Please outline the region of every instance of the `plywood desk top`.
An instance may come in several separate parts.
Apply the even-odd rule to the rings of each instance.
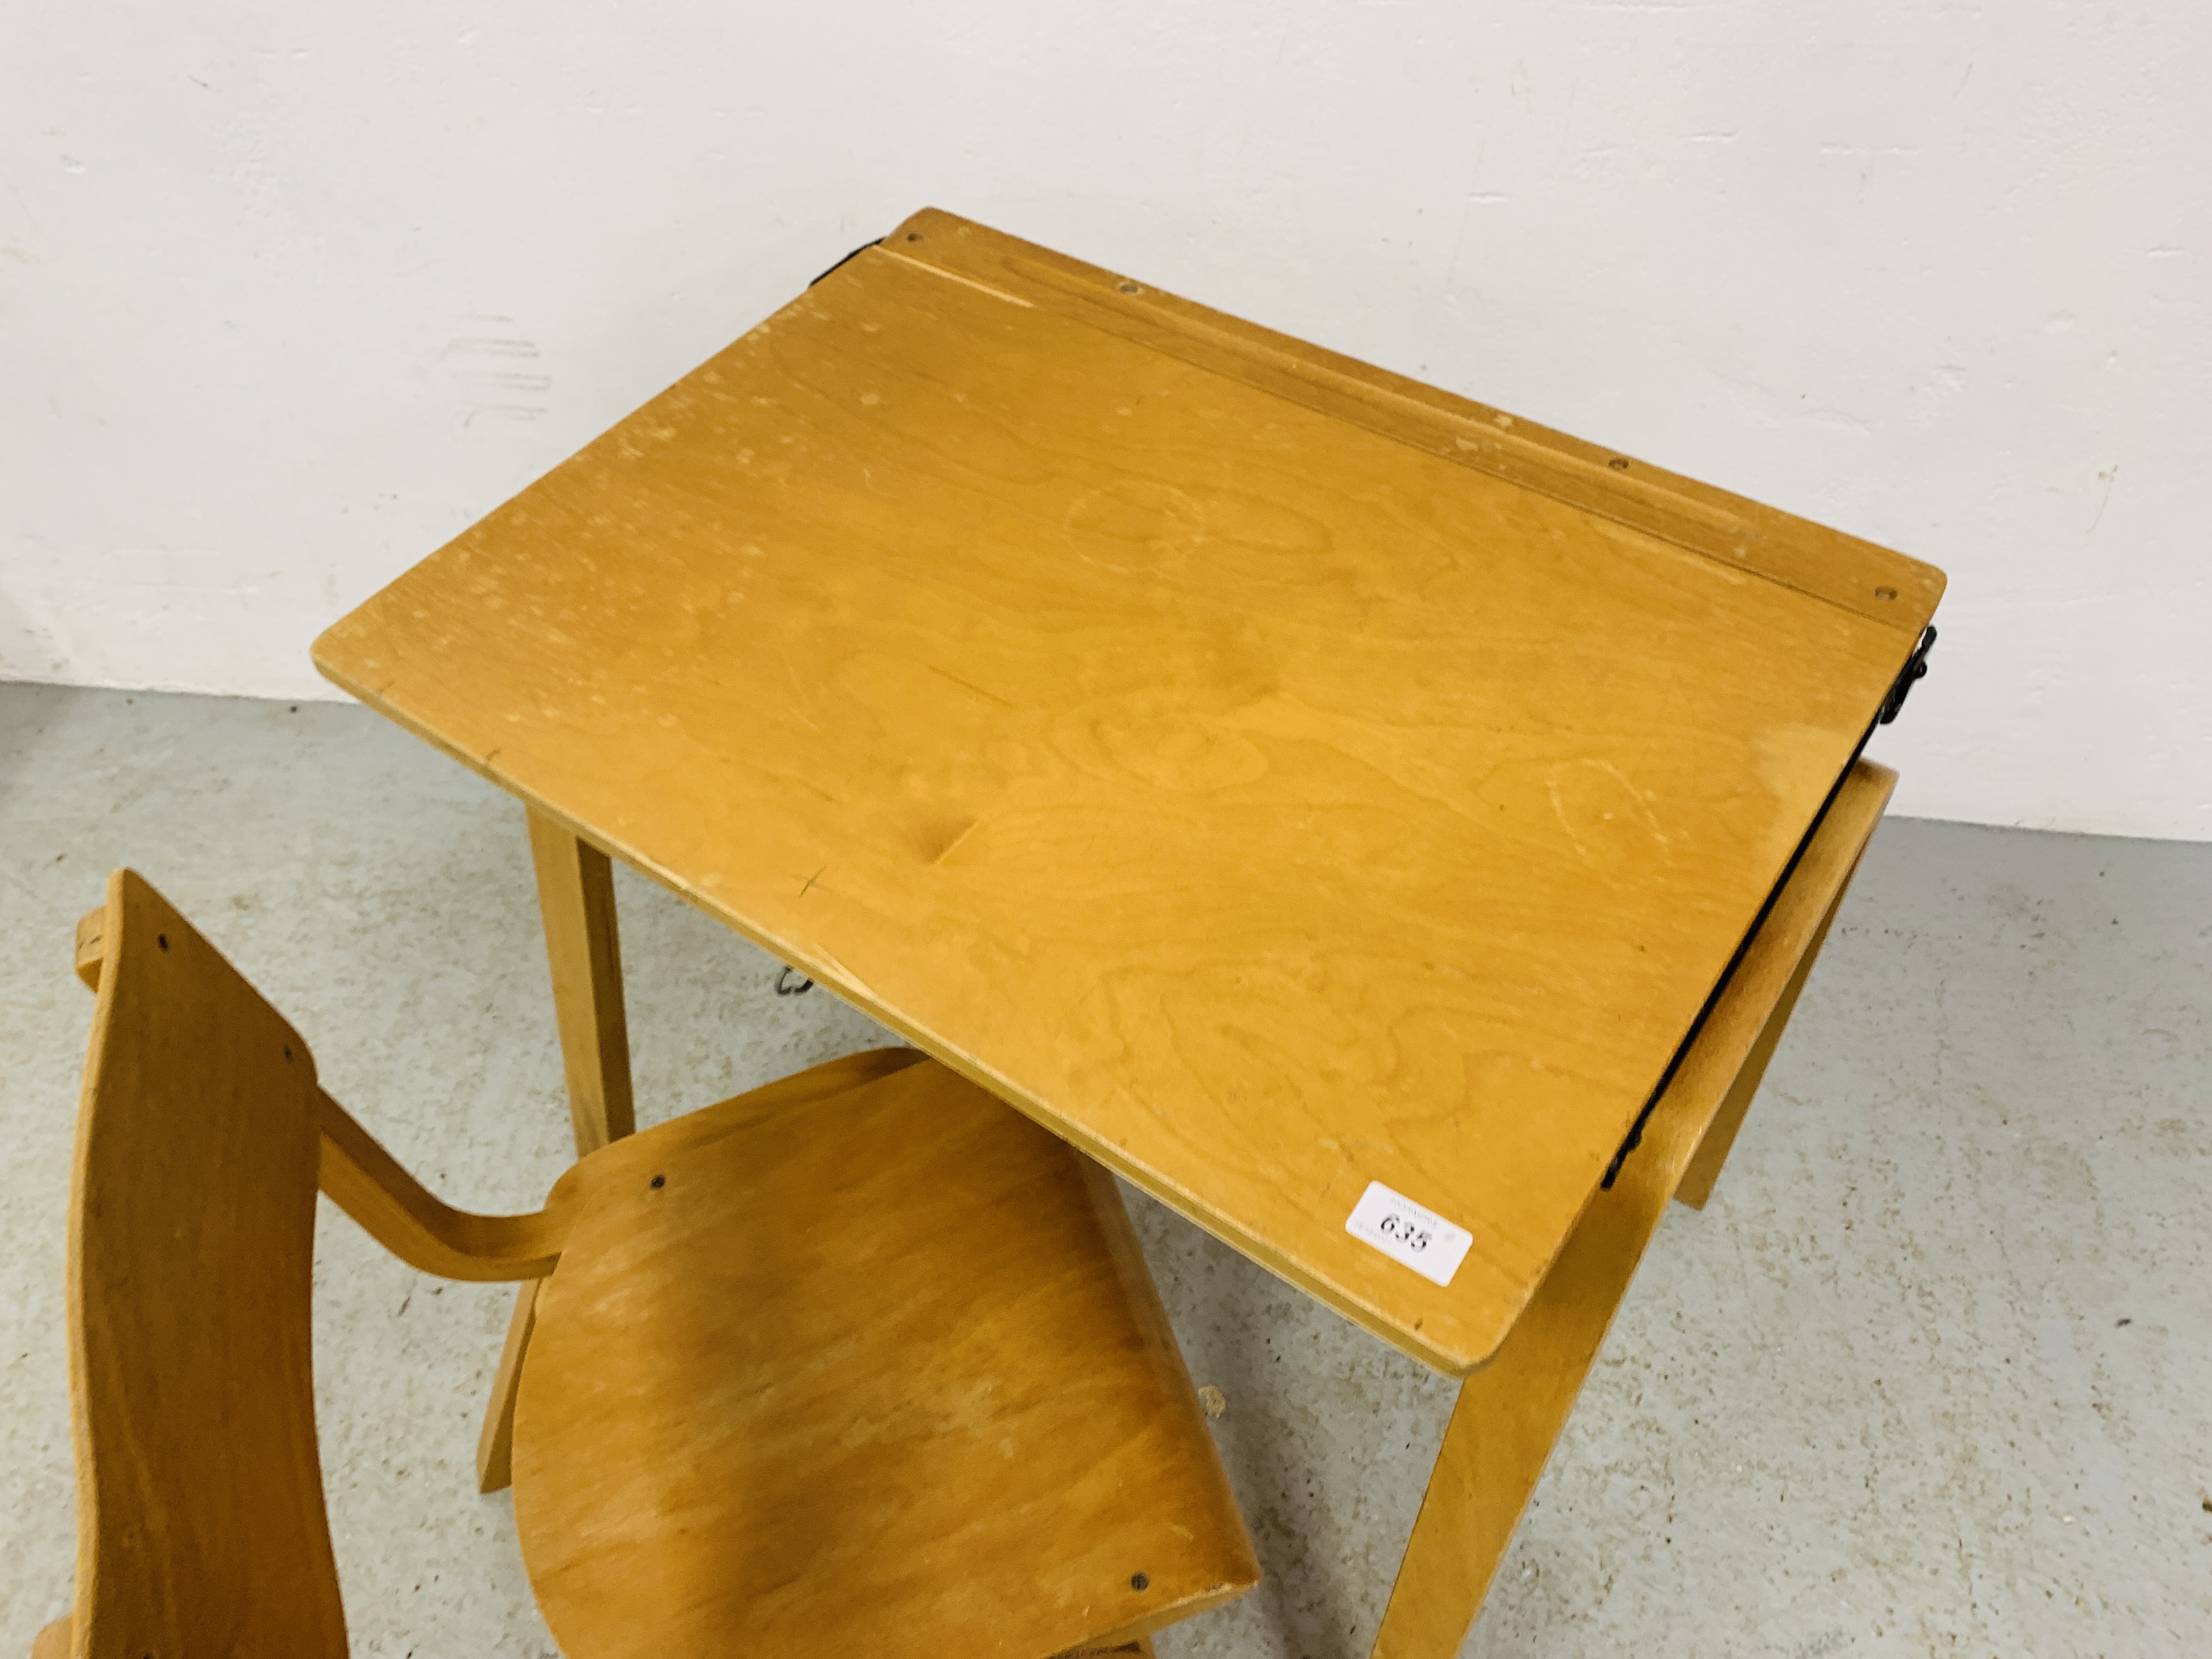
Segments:
[[[1943,582],[1931,568],[1194,306],[946,215],[921,213],[332,627],[315,660],[339,684],[837,991],[1286,1277],[1440,1369],[1463,1373],[1492,1354],[1543,1274],[1909,656]],[[1474,1235],[1464,1262],[1441,1287],[1345,1231],[1368,1182],[1381,1181]]]

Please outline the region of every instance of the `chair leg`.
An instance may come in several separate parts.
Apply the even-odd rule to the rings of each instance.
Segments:
[[[535,1299],[541,1280],[524,1280],[520,1285],[478,1445],[477,1461],[480,1492],[489,1494],[510,1486],[514,1418],[520,1369],[535,1323]]]
[[[532,809],[528,823],[577,1152],[580,1158],[633,1132],[635,1119],[614,894],[610,861],[605,854],[581,842],[560,823]]]
[[[555,820],[531,809],[527,821],[577,1154],[580,1158],[635,1132],[635,1116],[611,861]],[[477,1462],[480,1491],[489,1494],[510,1485],[513,1420],[520,1368],[534,1323],[535,1280],[520,1285],[479,1442]]]

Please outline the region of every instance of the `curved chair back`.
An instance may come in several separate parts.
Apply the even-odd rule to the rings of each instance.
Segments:
[[[99,991],[75,1149],[69,1232],[69,1328],[79,1536],[70,1654],[204,1659],[243,1654],[343,1659],[348,1646],[318,1460],[310,1353],[311,1271],[319,1154],[314,1066],[305,1043],[252,987],[135,872],[111,875],[99,949]]]

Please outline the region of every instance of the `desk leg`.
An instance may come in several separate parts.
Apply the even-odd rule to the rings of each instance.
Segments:
[[[1463,1383],[1372,1651],[1372,1659],[1454,1659],[1471,1630],[1582,1379],[1579,1370],[1554,1409],[1550,1390],[1534,1386],[1516,1398],[1516,1388],[1531,1380],[1507,1373],[1495,1377],[1502,1359]]]
[[[1372,1652],[1375,1659],[1454,1659],[1480,1609],[1485,1595],[1665,1206],[1685,1157],[1680,1114],[1663,1100],[1640,1152],[1628,1160],[1613,1190],[1595,1194],[1558,1259],[1492,1359],[1463,1382]]]
[[[556,822],[532,810],[528,827],[546,943],[575,1146],[580,1158],[635,1131],[635,1115],[611,860]],[[536,1281],[520,1286],[477,1450],[479,1490],[488,1493],[509,1485],[514,1410],[521,1364],[533,1329]]]
[[[1374,1659],[1455,1659],[1652,1234],[1674,1196],[1701,1206],[1828,932],[1893,778],[1864,766],[1854,773],[1857,841],[1831,900],[1741,1063],[1732,1060],[1741,1031],[1730,1038],[1728,1059],[1691,1054],[1653,1112],[1638,1149],[1628,1158],[1613,1189],[1596,1192],[1548,1272],[1491,1360],[1463,1382],[1373,1650]],[[1787,960],[1754,940],[1741,987],[1773,986]],[[1850,818],[1830,818],[1830,841],[1815,838],[1808,870],[1839,854],[1834,837],[1850,833]],[[1722,1092],[1723,1064],[1736,1065],[1732,1087]]]
[[[614,895],[610,860],[534,809],[529,814],[529,828],[576,1147],[580,1158],[634,1131],[635,1121]]]
[[[1701,1211],[1707,1202],[1796,1006],[1798,997],[1822,948],[1849,884],[1849,878],[1828,909],[1689,1162],[1674,1197],[1686,1206]]]
[[[1477,1615],[1517,1519],[1520,1507],[1483,1485],[1480,1411],[1463,1383],[1371,1652],[1371,1659],[1455,1659]]]

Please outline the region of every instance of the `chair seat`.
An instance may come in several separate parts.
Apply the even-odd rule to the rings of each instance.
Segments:
[[[1252,1548],[1114,1183],[1103,1170],[980,1089],[910,1050],[885,1050],[833,1063],[615,1143],[565,1175],[578,1218],[555,1273],[542,1285],[514,1419],[514,1491],[520,1546],[550,1629],[569,1659],[798,1654],[1036,1658],[1131,1638],[1243,1592],[1259,1578]]]

